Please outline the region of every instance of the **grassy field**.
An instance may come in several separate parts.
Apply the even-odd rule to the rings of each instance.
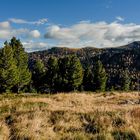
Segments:
[[[117,93],[112,93],[99,94],[87,93],[74,93],[68,94],[44,95],[9,95],[0,95],[0,140],[63,140],[140,140],[140,94],[136,93]]]

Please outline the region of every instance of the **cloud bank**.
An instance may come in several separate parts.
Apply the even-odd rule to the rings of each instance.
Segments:
[[[46,48],[56,46],[77,48],[86,47],[93,47],[102,48],[111,47],[115,47],[127,44],[134,41],[140,41],[140,24],[129,23],[127,24],[123,22],[121,22],[125,19],[120,16],[118,16],[114,22],[108,23],[104,21],[98,22],[82,21],[76,24],[74,24],[70,26],[66,26],[51,24],[50,23],[46,25],[47,19],[40,19],[37,21],[29,21],[21,19],[13,18],[6,21],[4,21],[0,22],[0,41],[1,47],[3,41],[11,39],[14,36],[21,39],[22,42],[24,42],[24,47],[29,51],[42,50]],[[43,26],[29,26],[25,24],[36,25],[45,25]],[[21,24],[20,26],[15,24]]]
[[[47,31],[45,35],[43,36],[47,39],[57,40],[58,44],[59,45],[71,47],[83,47],[87,46],[100,47],[98,48],[105,47],[113,47],[122,45],[126,44],[135,40],[140,40],[140,25],[137,25],[132,23],[128,24],[124,24],[117,22],[108,23],[106,22],[98,22],[94,23],[86,22],[80,22],[80,23],[73,25],[69,27],[61,27],[57,25],[53,25],[47,28]],[[122,17],[118,17],[118,20],[124,20],[120,18]]]

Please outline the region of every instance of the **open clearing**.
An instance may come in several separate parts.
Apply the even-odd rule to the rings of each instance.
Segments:
[[[52,95],[25,95],[27,94],[21,95],[0,95],[0,140],[57,140],[140,140],[140,94],[136,92],[126,93],[119,93],[112,92],[103,94],[87,93],[72,93],[64,94],[64,93]]]

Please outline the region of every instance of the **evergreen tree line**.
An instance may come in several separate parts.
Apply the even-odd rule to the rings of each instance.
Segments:
[[[5,41],[4,46],[0,51],[0,92],[18,92],[16,93],[22,92],[26,92],[49,93],[63,92],[78,91],[104,91],[108,88],[106,87],[107,83],[108,77],[104,67],[101,61],[99,60],[96,61],[94,67],[90,65],[85,68],[83,68],[81,63],[79,59],[76,55],[70,55],[58,58],[53,56],[49,58],[45,65],[40,59],[38,59],[33,61],[32,65],[28,66],[28,55],[25,51],[20,41],[13,37],[10,42],[6,42]],[[127,71],[126,70],[122,77],[122,90],[129,90],[131,80],[130,82],[129,76]]]

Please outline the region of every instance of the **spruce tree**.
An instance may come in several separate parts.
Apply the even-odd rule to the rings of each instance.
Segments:
[[[13,50],[14,54],[14,58],[16,62],[16,64],[18,71],[18,82],[16,86],[15,85],[16,91],[17,92],[19,93],[22,88],[24,88],[24,86],[28,85],[31,80],[31,74],[28,67],[28,55],[25,51],[22,44],[21,44],[20,40],[18,40],[14,37],[13,37],[10,42],[11,43],[9,43]]]
[[[104,67],[103,66],[102,62],[99,60],[95,63],[94,72],[94,87],[96,91],[105,91],[106,87],[107,75]]]
[[[127,91],[129,91],[130,87],[131,81],[129,74],[129,71],[127,70],[125,70],[122,75],[122,81],[121,79],[122,85],[122,90]]]
[[[85,69],[84,73],[83,82],[83,87],[85,91],[93,91],[94,89],[94,74],[90,66],[89,66]]]
[[[79,86],[82,84],[83,78],[83,69],[80,61],[75,55],[71,55],[69,56],[65,56],[65,57],[60,59],[59,62],[59,71],[60,75],[59,73],[60,78],[59,79],[61,80],[59,80],[61,84],[60,84],[62,88],[62,91],[71,91],[78,90]]]
[[[30,67],[32,74],[32,82],[33,86],[37,91],[38,92],[43,92],[43,88],[44,84],[45,80],[44,82],[44,78],[46,70],[46,69],[43,62],[39,59],[38,59],[36,60],[35,60],[31,68]]]
[[[14,55],[13,52],[12,48],[11,48],[7,42],[5,42],[5,44],[4,48],[1,49],[0,54],[0,89],[4,92],[9,92],[12,88],[13,87],[18,83],[18,72],[15,60],[13,56]]]
[[[45,78],[46,77],[45,81],[46,79],[46,84],[49,91],[52,92],[57,92],[57,91],[59,87],[57,86],[58,80],[58,59],[57,58],[52,56],[53,57],[50,57],[47,63],[47,70]]]

